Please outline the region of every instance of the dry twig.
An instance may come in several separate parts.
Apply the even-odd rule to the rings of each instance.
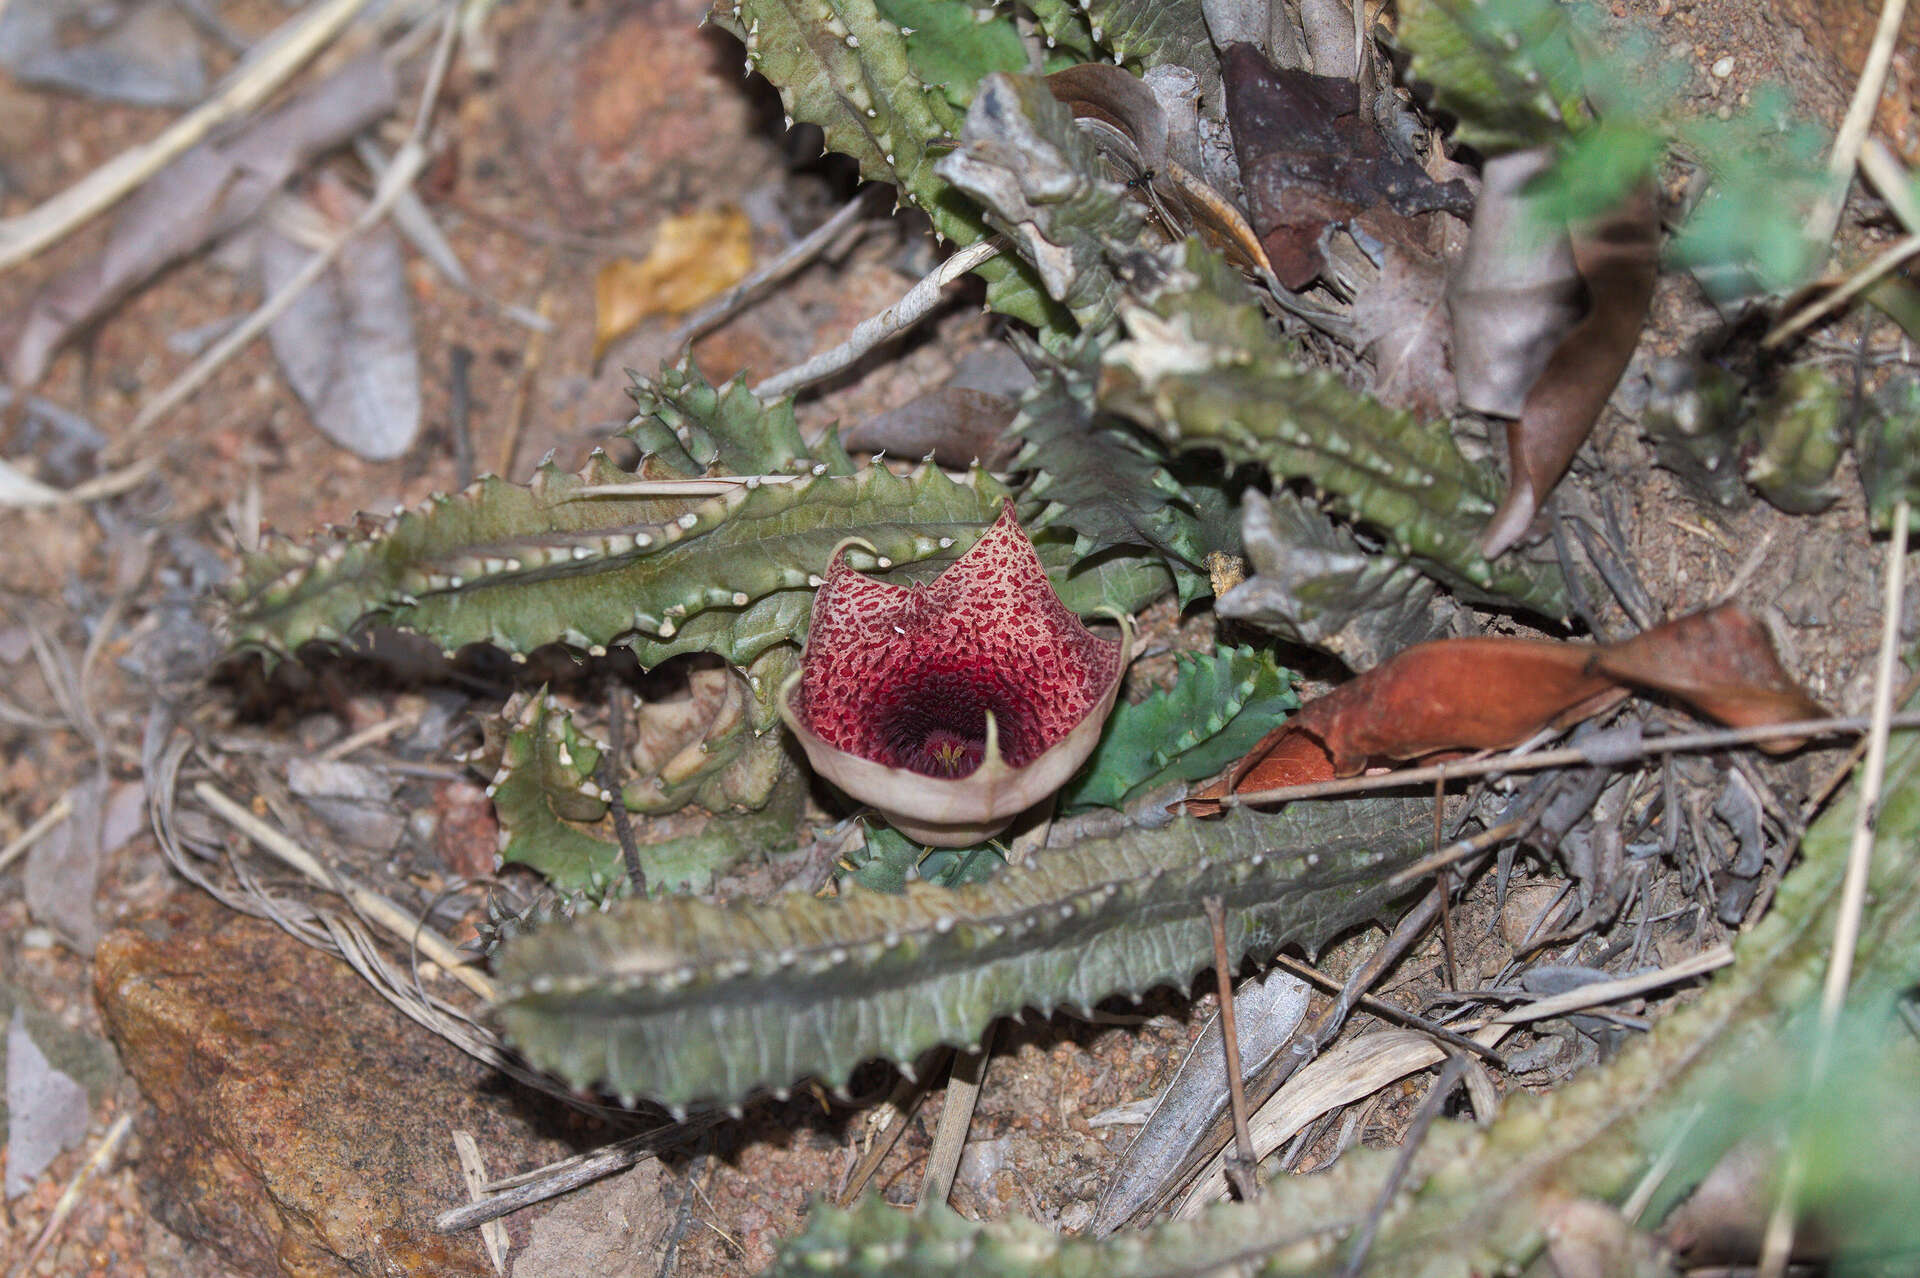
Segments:
[[[789,370],[768,378],[752,388],[753,394],[764,399],[790,394],[842,371],[887,340],[900,335],[931,314],[943,299],[945,286],[999,254],[1002,248],[998,239],[987,239],[954,253],[892,305],[858,324],[845,341]]]
[[[1248,1202],[1258,1196],[1257,1161],[1247,1123],[1247,1110],[1238,1040],[1232,984],[1232,967],[1228,953],[1223,906],[1219,897],[1207,897],[1203,903],[1212,934],[1223,1052],[1235,1144],[1235,1155],[1227,1162],[1227,1173],[1241,1199]]]
[[[0,222],[0,273],[29,258],[104,211],[226,121],[238,117],[263,102],[298,69],[334,40],[369,0],[333,0],[292,19],[268,38],[257,54],[241,64],[216,95],[175,122],[155,138],[127,150],[70,187],[26,213]]]
[[[80,1199],[81,1191],[96,1173],[110,1162],[131,1129],[133,1113],[123,1113],[115,1121],[84,1163],[77,1169],[57,1201],[51,1214],[30,1248],[17,1266],[9,1271],[8,1278],[25,1278],[58,1235]]]

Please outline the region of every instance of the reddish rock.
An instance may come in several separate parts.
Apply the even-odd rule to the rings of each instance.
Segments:
[[[466,1197],[451,1138],[455,1129],[471,1130],[494,1168],[560,1156],[558,1144],[534,1140],[489,1070],[396,1013],[343,963],[196,894],[108,936],[96,953],[95,995],[125,1063],[156,1111],[145,1127],[145,1193],[159,1219],[244,1273],[306,1278],[342,1275],[492,1275],[476,1233],[445,1237],[430,1231],[430,1216]]]
[[[465,780],[443,782],[433,792],[433,805],[436,816],[435,845],[449,874],[470,879],[485,877],[494,872],[499,843],[499,828],[491,800],[480,785]]]

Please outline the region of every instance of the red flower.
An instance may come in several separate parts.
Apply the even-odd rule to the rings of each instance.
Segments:
[[[989,837],[1065,783],[1093,751],[1130,655],[1130,628],[1117,643],[1096,637],[1058,600],[1010,505],[969,551],[928,585],[896,586],[854,572],[837,550],[814,603],[802,667],[782,690],[779,708],[817,770],[851,796],[874,807],[908,835],[933,846],[962,846]]]

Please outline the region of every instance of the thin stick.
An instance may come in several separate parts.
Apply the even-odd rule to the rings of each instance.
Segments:
[[[1489,758],[1400,770],[1382,774],[1238,793],[1217,800],[1224,808],[1399,788],[1431,782],[1578,765],[1593,766],[1626,762],[1659,755],[1724,748],[1784,738],[1848,735],[1867,732],[1872,722],[1864,716],[1803,720],[1777,724],[1677,734],[1647,739],[1635,745],[1609,749],[1599,759],[1590,748],[1569,747],[1529,754],[1505,754]],[[1920,711],[1893,715],[1891,727],[1920,727]]]
[[[1803,805],[1800,814],[1801,824],[1810,823],[1838,787],[1850,776],[1864,755],[1869,740],[1863,734],[1813,791]],[[1905,704],[1920,693],[1920,671],[1903,684],[1895,699],[1897,704]],[[1893,722],[1897,727],[1901,716],[1895,716]]]
[[[945,1203],[950,1194],[992,1051],[997,1022],[993,1022],[985,1029],[977,1052],[956,1051],[945,1100],[937,1125],[918,1201],[923,1210],[930,1203]]]
[[[38,508],[86,503],[121,494],[138,486],[157,468],[159,458],[147,457],[121,469],[82,482],[68,489],[61,489],[39,482],[0,459],[0,471],[16,472],[5,476],[9,492],[7,498],[0,502],[0,509]]]
[[[1354,1006],[1358,1009],[1428,1035],[1442,1043],[1483,1058],[1503,1071],[1509,1067],[1506,1058],[1498,1050],[1373,995],[1359,993],[1354,1000]],[[1330,992],[1337,993],[1342,989],[1342,982],[1304,963],[1284,955],[1276,955],[1273,961],[1278,966]]]
[[[1503,822],[1467,839],[1460,841],[1398,871],[1387,880],[1388,887],[1396,887],[1420,879],[1428,873],[1466,859],[1520,833],[1525,821],[1517,819]]]
[[[1909,182],[1910,174],[1885,144],[1876,139],[1871,139],[1860,155],[1860,168],[1890,208],[1910,232],[1920,233],[1920,195],[1916,195]]]
[[[800,482],[826,474],[826,463],[817,463],[805,473],[715,476],[697,478],[644,480],[582,486],[568,490],[562,501],[601,496],[639,497],[704,497],[728,495],[743,487],[752,488],[758,486]],[[957,482],[966,482],[972,471],[948,469],[943,473]],[[1003,475],[996,472],[993,477],[1000,479]]]
[[[338,259],[348,245],[379,222],[426,164],[427,153],[420,141],[409,139],[396,154],[370,202],[353,223],[331,239],[323,250],[313,255],[276,292],[213,345],[140,410],[121,437],[107,450],[116,460],[125,455],[127,447],[202,386],[217,371],[276,320]]]
[[[700,308],[675,331],[669,342],[669,349],[678,351],[724,324],[775,286],[827,251],[845,230],[859,220],[876,188],[871,186],[862,190],[818,227],[723,294]]]
[[[459,32],[458,12],[461,7],[461,0],[446,0],[446,14],[426,81],[421,93],[411,131],[411,137],[424,141],[427,136],[433,112],[437,103],[445,76],[449,68]]]
[[[346,880],[320,863],[308,851],[205,780],[195,785],[194,794],[219,816],[283,862],[317,884],[342,896],[361,914],[407,944],[416,946],[431,960],[482,998],[492,1003],[498,996],[491,979],[470,965],[469,959],[446,939],[388,899]]]
[[[1680,962],[1654,972],[1592,984],[1505,1010],[1473,1025],[1518,1024],[1552,1018],[1612,1002],[1700,976],[1731,964],[1733,956],[1730,946],[1722,943]]]
[[[371,725],[328,746],[315,757],[322,761],[336,761],[346,757],[361,749],[384,740],[417,724],[420,716],[414,713],[404,713]]]
[[[1776,348],[1812,324],[1839,309],[1920,252],[1920,233],[1907,236],[1879,254],[1844,283],[1777,326],[1763,338],[1762,347],[1769,349]]]
[[[1893,713],[1893,695],[1898,659],[1905,554],[1910,513],[1907,500],[1897,502],[1887,553],[1882,638],[1876,669],[1870,730],[1830,962],[1822,996],[1819,1039],[1816,1044],[1814,1075],[1822,1075],[1849,984],[1867,887]]]
[[[1904,580],[1904,562],[1910,515],[1909,503],[1903,499],[1896,504],[1886,563],[1881,642],[1876,665],[1871,727],[1859,782],[1854,825],[1838,908],[1830,960],[1823,989],[1818,1027],[1807,1084],[1810,1092],[1822,1085],[1828,1070],[1839,1019],[1850,980],[1869,875],[1891,726],[1894,677],[1899,649],[1899,622]],[[1790,1260],[1804,1161],[1796,1148],[1789,1151],[1775,1202],[1767,1222],[1757,1272],[1761,1278],[1781,1278]]]
[[[507,433],[501,444],[494,472],[504,478],[511,478],[524,434],[535,381],[546,360],[555,302],[554,292],[543,281],[542,292],[536,303],[535,314],[550,323],[548,329],[535,329],[523,350],[520,368],[507,418]],[[546,269],[547,278],[551,279],[552,263],[550,257]]]
[[[0,870],[3,870],[69,816],[72,811],[71,796],[63,793],[38,819],[0,850]]]
[[[593,1152],[557,1162],[486,1198],[443,1211],[431,1222],[434,1230],[441,1233],[455,1233],[481,1225],[625,1169],[653,1155],[658,1145],[657,1133],[647,1132],[625,1138]]]
[[[914,286],[895,303],[858,324],[845,341],[791,369],[768,378],[752,388],[754,394],[763,399],[785,395],[826,378],[852,365],[880,344],[908,330],[932,312],[941,302],[945,286],[999,254],[1001,247],[998,239],[987,239],[954,253]]]
[[[119,1116],[110,1127],[100,1143],[75,1173],[63,1191],[41,1232],[18,1266],[9,1271],[9,1278],[22,1278],[31,1272],[42,1255],[58,1235],[80,1199],[81,1191],[92,1176],[110,1161],[131,1129],[133,1114],[129,1112]]]
[[[1227,1174],[1241,1201],[1252,1201],[1259,1196],[1256,1158],[1247,1119],[1247,1109],[1237,1031],[1232,983],[1232,966],[1228,954],[1223,906],[1220,897],[1211,896],[1202,901],[1212,933],[1223,1050],[1236,1152],[1227,1162]]]
[[[909,1078],[903,1075],[883,1105],[883,1112],[889,1112],[894,1116],[867,1150],[849,1170],[834,1198],[836,1205],[845,1208],[857,1199],[873,1176],[897,1144],[928,1090],[927,1084],[923,1079]]]
[[[1452,889],[1451,862],[1442,862],[1436,873],[1436,885],[1440,893],[1440,916],[1445,970],[1449,989],[1459,989],[1450,901]],[[1444,778],[1436,778],[1434,790],[1433,837],[1433,859],[1437,860],[1442,849],[1446,782]],[[1356,9],[1361,0],[1356,0]]]
[[[705,1141],[702,1150],[689,1162],[683,1191],[657,1274],[659,1278],[668,1278],[677,1260],[679,1250],[690,1219],[697,1179],[706,1161]]]
[[[608,747],[601,757],[598,782],[609,795],[609,807],[631,892],[638,899],[648,895],[647,883],[618,775],[625,752],[625,690],[617,687],[609,699]]]
[[[1830,189],[1821,196],[1809,216],[1805,233],[1808,240],[1824,246],[1832,239],[1859,155],[1883,91],[1901,22],[1906,8],[1906,0],[1884,0],[1878,24],[1847,112],[1836,136],[1828,167]]]
[[[38,253],[106,210],[225,121],[245,114],[263,101],[349,24],[369,0],[333,0],[289,21],[269,37],[257,56],[241,64],[215,96],[180,118],[154,139],[126,150],[72,186],[25,213],[0,222],[0,273]]]

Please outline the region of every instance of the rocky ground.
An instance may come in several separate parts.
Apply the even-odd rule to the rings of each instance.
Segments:
[[[9,1020],[7,1077],[71,1080],[16,1092],[0,1257],[18,1275],[484,1274],[500,1269],[479,1234],[436,1235],[430,1216],[468,1198],[455,1133],[468,1133],[489,1178],[529,1169],[601,1143],[615,1130],[502,1077],[390,1006],[349,965],[311,944],[313,920],[264,921],[238,914],[174,872],[149,829],[144,755],[161,712],[188,723],[203,746],[188,771],[248,786],[257,810],[310,837],[353,876],[422,909],[456,941],[472,936],[482,897],[458,885],[490,868],[495,830],[481,784],[454,756],[478,740],[468,716],[498,699],[500,671],[476,666],[423,684],[346,661],[271,685],[204,679],[218,651],[206,601],[260,521],[290,533],[456,488],[465,465],[521,478],[549,450],[571,467],[624,416],[626,373],[669,357],[670,319],[650,318],[595,357],[595,277],[608,261],[644,254],[663,219],[730,204],[747,217],[755,257],[774,255],[852,196],[850,174],[780,122],[779,104],[692,0],[500,6],[486,24],[494,65],[456,59],[439,104],[446,142],[421,184],[429,209],[478,287],[464,293],[411,253],[404,271],[421,354],[424,433],[399,461],[365,462],[316,432],[263,342],[250,345],[121,456],[154,468],[132,492],[82,509],[0,511],[0,848],[65,801],[71,814],[0,870],[0,1020]],[[1680,349],[1705,321],[1697,291],[1678,277],[1663,281],[1643,351],[1581,463],[1579,482],[1621,505],[1631,559],[1660,613],[1737,596],[1766,617],[1789,665],[1825,703],[1854,713],[1865,705],[1877,617],[1876,558],[1856,485],[1816,520],[1764,507],[1710,517],[1662,470],[1636,429],[1647,357]],[[555,1202],[507,1217],[499,1240],[511,1274],[749,1274],[881,1136],[893,1074],[874,1068],[852,1106],[803,1091]],[[1110,1024],[1060,1018],[1001,1029],[953,1202],[981,1218],[1018,1212],[1076,1229],[1135,1130],[1124,1107],[1156,1093],[1205,1019],[1212,999],[1168,993]],[[196,257],[126,299],[55,361],[38,393],[85,419],[58,432],[9,421],[8,457],[32,456],[44,481],[73,483],[190,357],[196,338],[255,304],[252,282]],[[1842,111],[1872,17],[1863,4],[1798,0],[1767,14],[1737,0],[1633,0],[1614,11],[1660,22],[1703,111],[1780,80],[1829,122]],[[786,368],[898,297],[935,259],[911,224],[875,220],[693,351],[711,378]],[[0,212],[26,210],[163,126],[173,114],[34,87],[0,74]],[[923,335],[802,399],[803,425],[860,421],[941,380],[994,322],[961,297]],[[1461,985],[1499,970],[1559,879],[1525,873],[1502,915],[1482,891],[1456,917]],[[1302,1153],[1301,1169],[1398,1136],[1423,1089],[1411,1078],[1358,1105]],[[0,317],[17,314],[45,281],[101,252],[105,228],[93,224],[0,277]],[[871,1183],[892,1202],[914,1199],[943,1092],[933,1088]],[[1821,333],[1809,359],[1911,361],[1911,350],[1885,325]],[[1438,985],[1439,950],[1427,945],[1383,984],[1383,995],[1414,1008]],[[1915,39],[1898,56],[1888,134],[1913,156]],[[346,743],[347,788],[302,787],[288,763]],[[256,38],[286,16],[268,0],[215,5],[231,32]],[[1766,774],[1789,797],[1813,793],[1838,756],[1828,751]],[[22,1100],[57,1120],[21,1179]],[[1657,934],[1652,961],[1672,962],[1718,938],[1712,930]],[[417,975],[430,999],[470,1008],[468,993],[431,964]],[[253,862],[269,897],[311,893],[287,869]],[[766,892],[805,867],[772,864],[732,886]],[[1320,959],[1340,976],[1375,939],[1360,934]],[[1551,1086],[1574,1062],[1549,1062],[1514,1086]],[[402,65],[402,101],[418,94],[425,58]],[[548,317],[552,331],[532,334],[500,302]],[[195,812],[192,838],[237,848]],[[1871,243],[1889,230],[1848,222],[1842,234]],[[1184,643],[1175,618],[1160,617],[1157,638]],[[38,1051],[52,1072],[16,1065]]]

